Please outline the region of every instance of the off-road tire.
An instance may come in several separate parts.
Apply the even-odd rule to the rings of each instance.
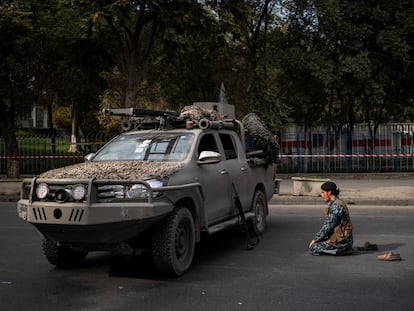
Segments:
[[[194,221],[191,212],[185,208],[178,208],[161,223],[157,226],[153,236],[152,251],[153,261],[156,269],[160,272],[167,275],[179,276],[188,270],[192,262],[195,248],[195,230]]]
[[[268,212],[268,206],[266,197],[263,191],[259,190],[256,190],[253,198],[251,210],[254,214],[254,218],[248,222],[250,230],[252,234],[257,236],[263,234],[265,230],[266,226],[266,220]]]
[[[59,268],[71,268],[76,267],[81,265],[87,255],[87,252],[78,251],[58,242],[46,239],[42,240],[42,246],[43,252],[46,258],[49,262]]]

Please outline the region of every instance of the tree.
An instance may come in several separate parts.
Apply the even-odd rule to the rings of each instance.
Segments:
[[[167,36],[176,39],[180,36],[174,31],[174,27],[178,25],[185,25],[191,17],[188,12],[192,5],[198,5],[193,1],[163,1],[159,0],[143,1],[119,1],[107,0],[94,2],[92,8],[92,20],[95,26],[100,32],[104,36],[108,38],[108,34],[112,34],[110,38],[116,45],[116,49],[113,50],[118,60],[118,69],[121,74],[123,85],[123,92],[121,100],[121,105],[125,107],[135,107],[137,103],[138,91],[140,84],[144,79],[149,63],[151,59],[154,46],[157,39],[165,39]]]
[[[105,86],[104,80],[101,76],[102,71],[106,70],[114,64],[108,52],[108,45],[105,39],[101,37],[99,33],[93,31],[89,13],[89,4],[63,1],[43,2],[32,8],[39,24],[36,33],[37,49],[39,57],[36,84],[39,100],[44,100],[49,108],[52,104],[71,106],[71,141],[70,152],[78,152],[77,139],[80,129],[86,131],[86,127],[92,128],[92,125],[97,123],[97,114],[99,110],[99,97]]]
[[[378,1],[374,2],[360,1],[328,1],[293,0],[295,1],[284,1],[287,9],[286,40],[280,41],[285,44],[280,65],[284,74],[284,81],[291,81],[287,90],[292,89],[289,99],[296,98],[302,93],[302,103],[295,105],[296,123],[319,122],[326,124],[348,125],[352,129],[354,122],[371,122],[376,123],[389,121],[390,112],[400,102],[409,103],[413,95],[406,83],[412,76],[409,66],[412,53],[411,43],[413,14],[411,1]],[[404,94],[404,99],[397,94]]]
[[[231,77],[234,73],[234,59],[229,51],[229,39],[225,32],[226,26],[218,20],[215,14],[207,6],[194,5],[191,9],[191,17],[185,24],[179,25],[171,24],[168,33],[173,31],[174,35],[165,35],[162,40],[158,40],[155,46],[154,55],[147,78],[151,84],[159,84],[160,94],[175,109],[196,101],[214,101],[218,100],[221,81],[226,85],[231,85]]]
[[[333,81],[332,88],[340,105],[338,109],[352,131],[354,122],[364,122],[372,125],[370,141],[374,145],[376,130],[380,123],[387,122],[402,114],[394,107],[401,107],[400,102],[408,103],[412,97],[411,88],[405,88],[403,81],[412,74],[408,66],[412,52],[411,41],[413,28],[410,23],[414,17],[412,10],[412,2],[406,1],[378,1],[374,2],[360,1],[339,1],[333,2],[315,1],[319,14],[324,36],[324,42],[330,40],[332,48],[328,50],[334,60],[336,77]],[[403,93],[405,98],[400,97]]]
[[[150,72],[150,76],[155,78],[151,81],[160,83],[160,91],[165,99],[174,105],[182,104],[189,104],[193,101],[216,101],[219,96],[220,84],[224,83],[229,103],[235,104],[237,113],[240,117],[249,112],[255,111],[265,117],[267,122],[277,128],[288,120],[289,109],[280,99],[282,91],[278,89],[276,81],[278,70],[275,66],[274,55],[275,50],[270,47],[272,43],[267,37],[267,28],[275,28],[274,13],[277,1],[205,1],[203,6],[194,6],[192,12],[195,21],[186,24],[185,28],[180,30],[180,40],[159,40],[155,47],[156,57]]]
[[[30,11],[26,2],[22,1],[3,1],[0,5],[0,109],[2,117],[2,122],[0,122],[0,131],[5,141],[5,148],[7,160],[7,176],[11,178],[15,178],[19,177],[19,155],[18,146],[15,134],[15,126],[16,112],[23,111],[29,106],[32,98],[32,65],[33,55],[31,35],[32,31],[30,20]]]

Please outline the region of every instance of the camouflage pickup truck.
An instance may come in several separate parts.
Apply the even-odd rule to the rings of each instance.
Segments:
[[[204,234],[211,234],[238,224],[242,215],[252,233],[259,234],[264,233],[268,211],[268,201],[274,193],[274,161],[268,156],[270,151],[252,150],[255,139],[244,126],[243,122],[235,120],[213,120],[206,118],[192,120],[187,114],[171,117],[170,113],[158,113],[154,115],[133,109],[113,109],[106,112],[111,115],[128,115],[132,117],[123,125],[129,130],[113,139],[94,154],[88,155],[85,162],[48,171],[34,178],[24,180],[21,186],[21,196],[17,208],[19,216],[36,227],[43,237],[43,252],[49,262],[58,267],[71,267],[80,264],[91,251],[107,251],[119,254],[137,254],[150,250],[156,269],[165,274],[180,275],[190,269],[196,244]],[[235,209],[235,196],[240,206]],[[251,151],[246,152],[248,140]]]

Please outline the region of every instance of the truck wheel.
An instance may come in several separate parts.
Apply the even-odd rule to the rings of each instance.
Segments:
[[[171,275],[179,276],[188,270],[191,264],[193,258],[195,246],[195,229],[193,217],[189,210],[185,208],[178,208],[170,216],[157,227],[153,235],[153,239],[152,254],[155,267],[160,272]]]
[[[42,246],[43,252],[47,260],[53,265],[59,268],[70,268],[78,266],[83,262],[87,254],[87,252],[78,251],[58,242],[49,240],[45,238],[42,242]]]
[[[267,209],[267,200],[265,195],[262,190],[257,190],[254,195],[251,211],[255,214],[254,218],[249,221],[249,227],[253,234],[258,235],[262,234],[265,230],[266,225]]]

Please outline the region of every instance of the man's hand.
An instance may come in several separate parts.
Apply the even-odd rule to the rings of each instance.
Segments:
[[[315,240],[311,240],[309,244],[309,248],[310,248],[315,244]]]

